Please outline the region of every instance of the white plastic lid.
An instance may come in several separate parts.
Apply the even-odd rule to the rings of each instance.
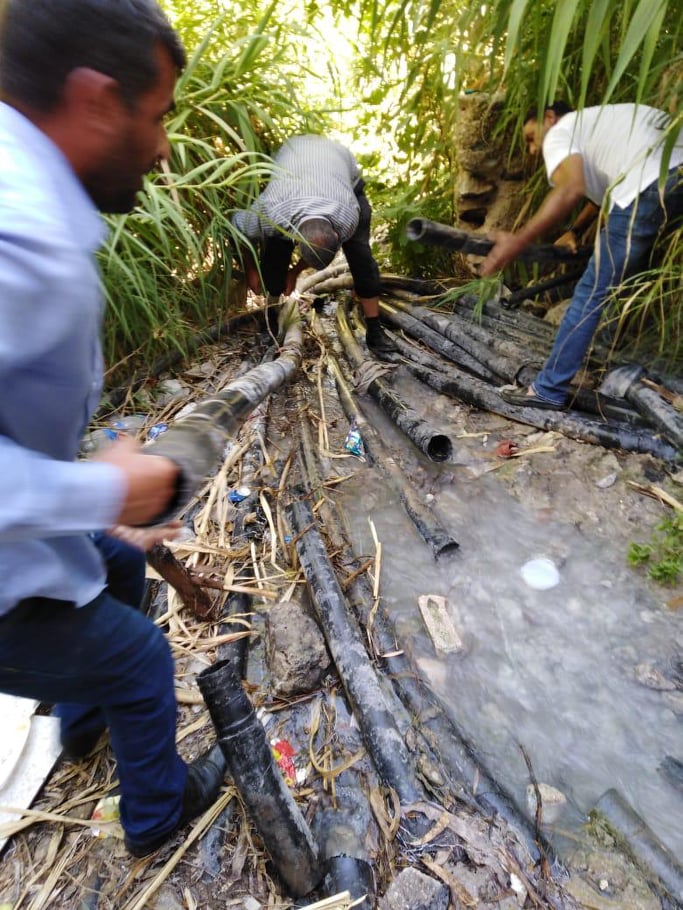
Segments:
[[[549,558],[543,557],[539,557],[530,560],[522,566],[520,572],[525,583],[530,587],[537,590],[546,590],[554,587],[560,582],[560,577],[559,572],[555,565]]]

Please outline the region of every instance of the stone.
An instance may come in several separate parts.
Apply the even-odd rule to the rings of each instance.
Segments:
[[[323,636],[317,624],[298,600],[281,601],[272,607],[268,614],[266,624],[266,659],[272,680],[272,691],[277,696],[291,696],[312,691],[319,686],[330,664],[330,660]]]
[[[382,906],[388,910],[447,910],[450,900],[450,890],[447,885],[413,868],[407,868],[402,870],[392,883],[386,893]]]
[[[560,818],[566,807],[567,801],[566,796],[558,789],[550,785],[543,783],[539,783],[538,788],[541,799],[543,819],[543,824],[553,824]],[[526,791],[527,805],[529,813],[534,817],[536,810],[536,792],[534,786],[529,784]]]

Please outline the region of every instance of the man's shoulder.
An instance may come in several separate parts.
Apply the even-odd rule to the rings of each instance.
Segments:
[[[49,173],[41,169],[35,157],[26,153],[15,137],[5,131],[0,131],[0,220],[5,230],[9,229],[13,232],[34,231],[39,228],[42,232],[59,231],[63,218],[57,192]]]

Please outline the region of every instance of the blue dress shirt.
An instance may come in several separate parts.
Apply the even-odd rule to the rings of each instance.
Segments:
[[[93,600],[106,585],[102,561],[88,533],[113,524],[126,494],[122,472],[110,465],[77,461],[80,440],[98,402],[102,385],[102,358],[99,338],[103,306],[95,254],[105,232],[101,218],[65,156],[45,134],[13,108],[0,102],[0,615],[12,609],[21,599],[39,596],[71,601],[81,606]]]

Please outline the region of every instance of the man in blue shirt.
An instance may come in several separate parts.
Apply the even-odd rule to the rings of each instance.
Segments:
[[[133,553],[96,544],[96,531],[114,525],[151,523],[171,506],[178,478],[177,466],[166,458],[144,454],[132,440],[121,440],[93,461],[77,461],[80,438],[96,406],[102,385],[102,360],[99,340],[103,303],[94,255],[104,232],[97,210],[122,213],[132,208],[144,174],[168,151],[163,116],[172,108],[175,80],[186,59],[181,43],[154,0],[8,0],[0,28],[0,244],[0,636],[0,691],[60,704],[63,740],[72,752],[85,753],[103,727],[108,725],[119,772],[122,820],[128,849],[137,856],[150,852],[215,799],[225,772],[223,757],[215,749],[189,766],[177,755],[173,663],[168,643],[154,624],[135,609],[142,578],[123,594]],[[115,564],[123,552],[124,572]]]

